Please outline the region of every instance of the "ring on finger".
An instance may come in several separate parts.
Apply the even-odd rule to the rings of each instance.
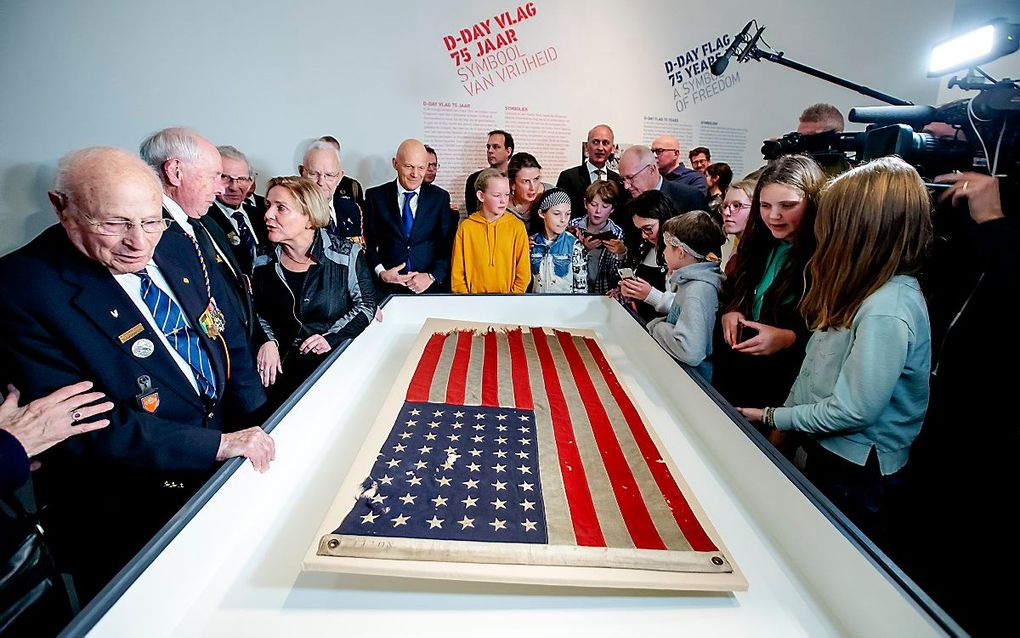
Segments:
[[[967,187],[968,187],[969,181],[964,181],[962,187],[961,186],[961,191],[966,191]]]
[[[72,421],[72,423],[79,421],[82,417],[81,413],[79,411],[75,410],[71,415]]]

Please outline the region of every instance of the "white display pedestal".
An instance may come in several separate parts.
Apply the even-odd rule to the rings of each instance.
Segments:
[[[91,629],[90,636],[411,636],[635,636],[941,635],[942,627],[860,547],[846,537],[837,517],[819,508],[733,421],[698,384],[657,346],[615,301],[596,296],[461,297],[393,298],[384,308],[385,322],[373,324],[357,338],[272,430],[278,456],[268,473],[259,475],[247,464],[234,472],[193,516],[169,544],[156,542],[156,558],[133,566],[139,577],[115,598],[133,574],[121,573],[122,583],[91,605],[91,620],[80,618],[70,633]],[[595,329],[607,356],[677,464],[749,582],[749,591],[733,594],[688,594],[510,585],[303,572],[300,562],[426,317]]]

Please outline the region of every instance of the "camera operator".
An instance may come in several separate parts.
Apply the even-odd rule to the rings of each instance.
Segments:
[[[1020,487],[1020,477],[1015,468],[1020,456],[1020,429],[1011,401],[1020,387],[1015,370],[1020,353],[1017,339],[1007,327],[1014,321],[1005,308],[1017,301],[1020,283],[1020,218],[1017,214],[1020,185],[1015,178],[998,178],[971,171],[938,176],[934,182],[951,185],[942,195],[935,215],[936,245],[927,287],[932,328],[931,400],[924,425],[911,456],[914,496],[903,508],[904,522],[895,559],[951,616],[976,635],[1001,627],[1014,591],[1013,575],[1020,564],[1015,531],[1002,521]]]
[[[801,135],[819,134],[825,132],[832,131],[836,133],[842,133],[844,129],[844,117],[837,107],[826,103],[817,103],[806,108],[801,114],[798,121],[797,133]]]

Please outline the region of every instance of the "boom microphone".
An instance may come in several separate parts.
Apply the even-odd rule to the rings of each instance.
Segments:
[[[745,26],[741,32],[736,36],[722,56],[714,61],[711,66],[711,73],[716,76],[722,75],[727,67],[730,58],[734,53],[738,46],[744,39],[747,35],[751,27],[754,20],[750,20]]]
[[[849,121],[857,123],[872,123],[882,125],[906,123],[915,126],[924,126],[935,119],[937,112],[936,107],[923,105],[909,105],[905,106],[857,107],[850,109],[848,116]]]

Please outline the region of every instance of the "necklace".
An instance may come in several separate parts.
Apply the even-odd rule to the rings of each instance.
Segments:
[[[306,259],[302,261],[302,260],[297,259],[289,254],[285,248],[281,253],[294,263],[301,265],[306,265],[312,262],[312,258],[309,254]]]

